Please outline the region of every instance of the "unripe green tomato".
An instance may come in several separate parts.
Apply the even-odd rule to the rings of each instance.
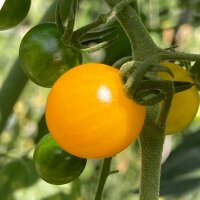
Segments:
[[[65,184],[71,182],[75,179],[80,176],[85,167],[87,160],[85,159],[74,156],[68,153],[62,149],[60,147],[54,140],[51,136],[52,135],[48,134],[44,136],[43,137],[36,146],[33,157],[34,162],[36,170],[41,178],[47,182],[51,184],[58,185]]]
[[[21,65],[26,75],[35,83],[41,86],[46,87],[51,87],[54,83],[64,72],[73,67],[79,65],[82,61],[82,55],[76,50],[70,47],[65,46],[61,39],[62,35],[57,30],[56,24],[52,23],[43,23],[45,24],[40,24],[34,27],[28,31],[22,40],[20,45],[19,54]]]
[[[14,27],[24,20],[28,13],[30,8],[31,2],[31,0],[6,0],[2,7],[0,11],[0,30],[6,30]]]

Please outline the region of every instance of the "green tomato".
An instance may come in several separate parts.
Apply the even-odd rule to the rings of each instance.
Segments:
[[[54,83],[64,72],[73,67],[81,64],[82,60],[82,55],[76,50],[70,47],[65,46],[61,39],[61,35],[57,29],[56,24],[52,23],[43,23],[45,24],[40,24],[34,27],[26,33],[20,45],[19,54],[21,65],[26,75],[35,83],[41,86],[46,87],[51,87]]]
[[[48,134],[44,136],[43,137],[36,146],[33,157],[34,162],[36,170],[41,178],[50,184],[59,185],[68,183],[79,177],[82,172],[84,169],[87,161],[86,159],[77,157],[70,154],[66,152],[62,149],[60,147],[54,140],[51,136],[52,135]]]
[[[0,30],[6,30],[14,27],[24,20],[28,13],[30,8],[31,2],[31,0],[6,0],[2,7],[0,11]]]

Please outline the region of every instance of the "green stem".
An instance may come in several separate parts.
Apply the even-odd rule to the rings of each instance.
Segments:
[[[164,60],[172,60],[187,61],[200,61],[200,54],[193,54],[181,52],[169,52],[165,50],[164,49],[160,55],[163,61]]]
[[[137,12],[131,5],[126,5],[117,15],[118,20],[124,29],[128,37],[132,47],[133,56],[135,60],[139,60],[141,61],[150,56],[161,52],[161,49],[157,47],[157,46],[152,39],[149,34],[140,17]],[[108,5],[112,8],[122,0],[105,0]]]
[[[147,63],[156,63],[154,64],[159,63],[166,60],[173,61],[200,61],[200,54],[193,54],[181,52],[173,52],[165,50],[159,50],[161,51],[157,54],[152,55],[146,59],[143,63],[144,66],[146,62]]]
[[[112,157],[108,158],[106,158],[104,159],[100,175],[98,184],[95,196],[95,200],[101,200],[102,193],[103,193],[104,186],[106,182],[107,178],[110,174],[110,167],[112,159]]]
[[[163,105],[157,118],[158,106],[149,106],[143,130],[139,137],[141,153],[142,157],[142,161],[141,163],[142,167],[141,171],[140,196],[139,200],[158,200],[159,198],[160,182],[161,160],[162,153],[165,136],[165,124],[171,104],[172,98],[173,98],[174,90],[173,83],[169,82],[168,86],[168,91],[165,96],[166,96],[166,100],[164,100]]]
[[[58,0],[58,1],[55,14],[55,20],[57,27],[57,28],[61,35],[62,33],[63,35],[64,29],[64,27],[61,15],[60,10],[60,0]]]
[[[73,0],[72,4],[71,5],[70,11],[69,13],[67,26],[64,32],[63,37],[64,38],[62,38],[64,42],[66,45],[67,46],[71,46],[71,40],[74,29],[75,22],[75,18],[78,4],[78,0]]]
[[[141,171],[140,186],[140,200],[158,200],[159,198],[160,181],[161,159],[164,141],[165,135],[164,130],[161,131],[159,128],[153,127],[155,125],[153,124],[148,123],[148,125],[146,125],[139,138],[142,158],[141,166],[142,165]],[[149,121],[151,116],[150,114],[151,112],[150,110],[147,117],[147,121]]]

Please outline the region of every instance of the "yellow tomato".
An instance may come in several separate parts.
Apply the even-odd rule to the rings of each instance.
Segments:
[[[91,63],[87,64],[84,64],[71,69],[62,75],[55,83],[48,97],[46,108],[46,119],[49,130],[53,137],[62,148],[68,152],[79,157],[88,158],[101,158],[113,156],[123,150],[135,140],[139,134],[142,128],[144,122],[146,110],[144,106],[139,105],[126,96],[124,90],[119,74],[119,70],[107,65],[95,63]]]
[[[176,93],[173,98],[171,106],[168,117],[167,116],[166,127],[166,134],[173,134],[179,132],[183,130],[192,122],[195,117],[198,110],[200,98],[199,100],[199,93],[196,87],[194,86],[189,89],[182,92]],[[193,80],[189,74],[185,69],[178,65],[173,63],[167,62],[163,62],[162,65],[169,68],[173,74],[174,76],[175,77],[170,76],[168,73],[160,72],[158,76],[164,79],[169,80],[185,81],[193,83]]]

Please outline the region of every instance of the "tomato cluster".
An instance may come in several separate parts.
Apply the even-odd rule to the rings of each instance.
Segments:
[[[58,23],[43,23],[34,27],[26,33],[20,45],[19,54],[21,65],[26,75],[35,83],[44,87],[52,87],[47,100],[45,113],[47,125],[50,133],[44,136],[37,145],[34,152],[34,161],[36,169],[41,178],[47,182],[53,184],[65,184],[70,182],[77,178],[81,174],[85,167],[88,158],[105,158],[113,156],[122,151],[135,141],[140,133],[145,123],[146,107],[138,104],[133,100],[127,97],[118,69],[104,64],[96,63],[92,63],[82,64],[82,58],[81,49],[85,46],[79,41],[78,46],[80,49],[76,48],[76,41],[64,41],[63,33],[59,29]],[[191,123],[197,112],[199,105],[199,96],[198,91],[194,86],[187,90],[174,95],[168,117],[166,123],[166,134],[171,134],[182,131]],[[164,79],[180,81],[193,82],[188,72],[180,66],[176,64],[163,61],[162,65],[168,68],[173,73],[173,77],[164,71],[158,74],[160,78]],[[98,33],[106,34],[110,33],[113,29],[109,29]],[[70,29],[70,37],[74,39],[73,31]],[[92,32],[85,35],[86,38],[91,35],[95,38]],[[77,38],[82,38],[84,42],[84,34]],[[65,33],[67,33],[65,27],[62,27]],[[74,34],[78,33],[83,34],[79,31]],[[163,105],[161,101],[160,108]]]

